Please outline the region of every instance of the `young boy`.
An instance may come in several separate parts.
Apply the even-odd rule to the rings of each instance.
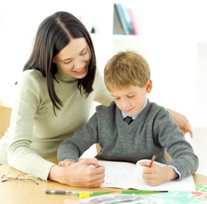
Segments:
[[[152,81],[150,78],[150,71],[148,63],[141,55],[131,51],[120,52],[112,57],[106,65],[104,72],[104,78],[107,89],[109,90],[114,100],[108,107],[101,105],[96,107],[96,113],[90,119],[88,123],[75,133],[73,137],[66,140],[59,145],[58,154],[59,166],[70,165],[79,159],[79,158],[91,145],[98,143],[101,147],[101,151],[96,155],[96,159],[135,162],[142,159],[151,159],[153,155],[157,155],[156,160],[157,161],[168,165],[163,168],[154,163],[150,169],[148,161],[141,164],[146,167],[143,172],[143,178],[147,184],[155,186],[167,181],[175,179],[182,179],[196,172],[198,167],[198,158],[194,153],[191,145],[185,139],[182,132],[178,127],[166,109],[154,103],[150,102],[147,98],[147,94],[151,92],[152,88]],[[174,160],[171,161],[167,160],[166,150]],[[131,117],[132,121],[126,122],[126,117]]]

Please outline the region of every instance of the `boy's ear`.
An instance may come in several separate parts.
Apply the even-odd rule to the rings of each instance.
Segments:
[[[146,89],[147,93],[150,93],[152,89],[152,80],[149,79],[146,84]]]

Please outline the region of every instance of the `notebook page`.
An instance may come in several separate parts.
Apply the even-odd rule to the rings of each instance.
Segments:
[[[135,164],[128,163],[124,162],[103,161],[99,161],[99,164],[105,166],[105,180],[101,187],[110,187],[123,188],[127,189],[129,184],[130,178],[134,170],[135,166]]]

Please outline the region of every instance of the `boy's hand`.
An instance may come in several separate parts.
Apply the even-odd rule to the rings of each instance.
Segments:
[[[157,186],[167,181],[169,181],[177,178],[178,176],[176,172],[174,171],[172,167],[168,166],[166,166],[162,167],[154,163],[151,168],[147,166],[149,166],[149,162],[140,162],[140,165],[145,167],[147,168],[143,168],[143,172],[142,177],[143,179],[146,183],[147,184],[151,186]]]

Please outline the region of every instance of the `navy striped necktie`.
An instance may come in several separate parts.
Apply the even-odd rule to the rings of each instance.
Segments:
[[[124,121],[128,122],[126,123],[129,124],[133,121],[132,117],[127,116],[127,117],[124,118]]]

